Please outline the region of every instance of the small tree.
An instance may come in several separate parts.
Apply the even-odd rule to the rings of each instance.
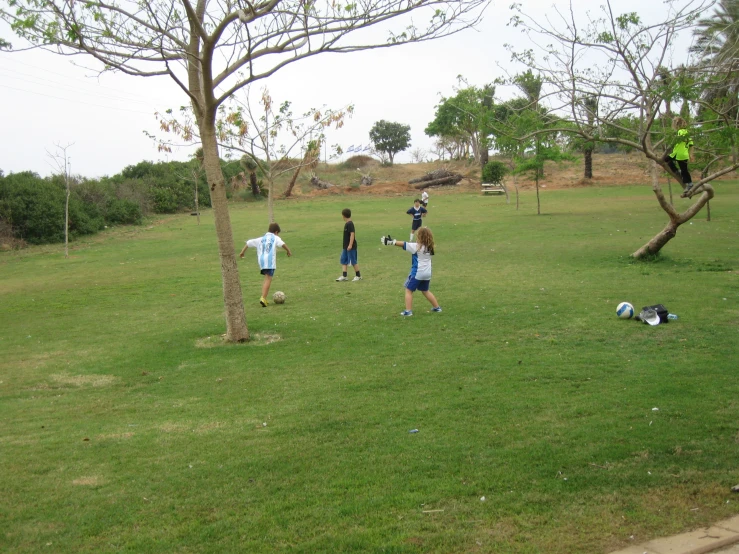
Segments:
[[[507,174],[509,170],[507,166],[503,162],[495,161],[489,161],[482,167],[481,176],[482,183],[488,183],[498,185],[504,188],[506,196],[506,202],[509,202],[508,190],[504,183],[504,178]]]
[[[240,159],[239,163],[245,174],[248,174],[249,183],[254,198],[258,198],[261,192],[257,175],[258,164],[249,156],[245,154]]]
[[[320,109],[311,109],[302,114],[294,114],[288,100],[277,105],[267,89],[263,89],[257,103],[251,102],[248,87],[241,98],[233,97],[228,105],[222,107],[217,124],[219,147],[228,151],[242,153],[240,165],[249,171],[253,194],[257,189],[255,170],[259,169],[266,179],[269,217],[270,223],[274,222],[274,185],[277,178],[286,173],[293,172],[292,178],[285,192],[286,197],[290,195],[300,172],[304,167],[314,168],[317,164],[321,146],[325,139],[324,132],[328,127],[342,128],[345,118],[353,114],[353,106],[349,105],[338,111],[324,107]],[[193,125],[191,110],[185,107],[180,110],[180,120],[176,117],[173,110],[168,110],[165,115],[157,114],[161,129],[190,141],[199,139],[197,128]],[[160,140],[159,149],[171,151],[171,141]],[[301,158],[295,159],[294,152],[302,150]]]
[[[537,215],[541,215],[539,182],[544,173],[544,168],[545,162],[549,161],[560,162],[573,160],[572,156],[564,152],[556,145],[544,145],[537,143],[534,151],[519,158],[514,171],[519,174],[528,173],[532,174],[535,180],[535,184],[537,203]]]
[[[381,152],[387,155],[389,159],[389,164],[393,165],[395,154],[405,150],[410,147],[410,126],[398,123],[381,120],[374,124],[369,133],[370,140],[373,144],[374,150]]]
[[[47,155],[52,161],[57,170],[64,180],[65,184],[65,202],[64,235],[64,252],[65,258],[68,258],[69,226],[69,203],[71,190],[70,185],[71,160],[66,151],[74,144],[71,143],[64,146],[56,143],[56,153],[51,153],[47,151]]]

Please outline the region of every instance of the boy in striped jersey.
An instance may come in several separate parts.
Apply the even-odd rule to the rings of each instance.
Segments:
[[[276,223],[271,223],[266,234],[262,237],[248,240],[240,253],[240,258],[244,258],[245,251],[250,247],[257,249],[257,260],[260,266],[260,272],[264,277],[261,294],[260,303],[264,308],[268,305],[267,298],[276,267],[276,262],[277,248],[281,247],[286,250],[288,258],[292,255],[291,250],[278,235],[281,231],[280,226]]]

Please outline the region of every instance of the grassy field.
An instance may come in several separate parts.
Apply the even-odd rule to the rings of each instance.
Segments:
[[[0,552],[188,552],[597,553],[712,522],[739,512],[739,499],[728,490],[739,481],[739,379],[739,183],[719,183],[710,223],[703,214],[682,228],[657,262],[637,263],[627,257],[665,224],[649,187],[607,187],[542,192],[543,215],[537,217],[534,193],[524,192],[519,212],[501,198],[469,194],[432,195],[429,220],[437,241],[432,288],[444,311],[438,314],[418,295],[413,318],[400,318],[410,255],[378,244],[383,233],[407,239],[411,197],[331,198],[276,203],[276,217],[294,257],[280,256],[272,290],[286,291],[287,304],[258,307],[261,278],[252,250],[239,265],[252,343],[223,346],[222,292],[212,219],[174,215],[138,228],[119,228],[75,245],[66,261],[59,245],[0,255]],[[354,210],[363,282],[338,283],[343,207]],[[615,306],[624,299],[639,307],[663,302],[680,320],[655,327],[615,318]],[[231,212],[237,247],[267,230],[265,204],[241,204]]]

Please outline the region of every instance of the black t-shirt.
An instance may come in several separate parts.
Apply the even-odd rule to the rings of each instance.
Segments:
[[[356,249],[357,243],[355,229],[353,221],[349,220],[345,224],[343,236],[343,249],[347,249],[349,245],[351,233],[355,233],[354,241],[352,245],[352,249]]]

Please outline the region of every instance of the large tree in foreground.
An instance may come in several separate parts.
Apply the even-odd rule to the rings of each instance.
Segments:
[[[169,0],[133,1],[12,0],[7,2],[9,9],[0,9],[0,17],[11,24],[14,31],[33,46],[65,54],[86,54],[97,60],[99,71],[115,70],[134,76],[168,76],[180,87],[191,103],[203,149],[203,165],[209,185],[222,271],[227,341],[243,341],[249,338],[245,315],[223,176],[219,161],[216,119],[218,107],[240,89],[252,82],[268,77],[284,66],[317,54],[331,52],[343,53],[430,40],[458,32],[475,24],[488,0],[368,0],[364,2],[318,0],[270,0],[251,2],[244,0]]]
[[[561,128],[533,132],[537,134],[556,130],[577,135],[581,140],[606,142],[640,150],[650,162],[653,191],[659,204],[668,216],[668,222],[662,231],[631,255],[637,258],[655,254],[676,235],[678,228],[697,214],[715,194],[710,181],[737,169],[739,165],[730,155],[738,135],[739,123],[725,103],[712,102],[711,88],[716,86],[713,70],[720,70],[703,62],[699,71],[693,72],[690,79],[664,79],[665,67],[669,72],[677,36],[692,30],[698,17],[713,4],[708,0],[666,0],[663,20],[655,23],[643,22],[637,13],[616,14],[611,1],[606,0],[598,16],[579,17],[572,8],[541,17],[528,15],[520,4],[512,5],[515,12],[512,22],[532,39],[533,50],[519,51],[511,49],[514,58],[543,77],[544,85],[540,105],[559,117],[563,124]],[[683,195],[694,201],[685,211],[679,212],[665,197],[659,185],[658,166],[669,173],[680,183],[680,175],[672,173],[662,157],[674,138],[670,131],[666,103],[680,97],[698,118],[691,121],[696,149],[703,160],[719,160]],[[634,125],[624,126],[626,121],[634,121]],[[671,70],[675,75],[686,70]]]

